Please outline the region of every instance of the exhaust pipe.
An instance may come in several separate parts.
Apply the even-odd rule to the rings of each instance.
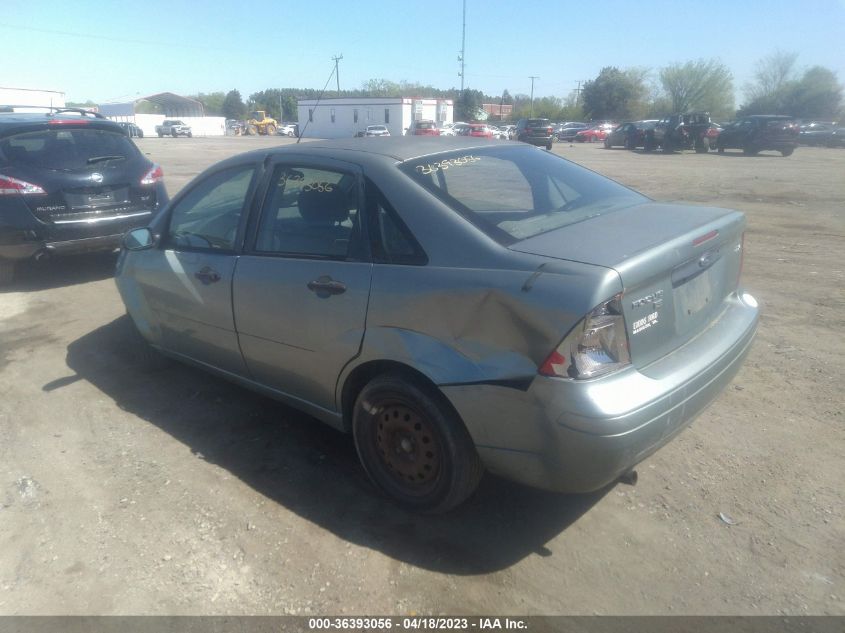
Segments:
[[[625,473],[620,476],[618,480],[621,483],[628,485],[635,486],[638,480],[638,475],[636,469],[631,469]]]

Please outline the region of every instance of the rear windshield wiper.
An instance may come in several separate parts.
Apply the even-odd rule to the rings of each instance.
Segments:
[[[125,160],[126,157],[122,155],[104,155],[102,156],[97,156],[91,157],[87,159],[87,164],[92,164],[106,161],[115,160]]]

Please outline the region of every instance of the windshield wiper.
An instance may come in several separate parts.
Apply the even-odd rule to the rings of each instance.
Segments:
[[[126,157],[122,155],[104,155],[102,156],[97,156],[91,157],[87,159],[87,164],[92,164],[106,161],[115,160],[125,160]]]

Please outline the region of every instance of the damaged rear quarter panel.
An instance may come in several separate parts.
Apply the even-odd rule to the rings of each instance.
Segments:
[[[503,270],[377,265],[374,269],[365,335],[360,356],[346,368],[340,383],[359,365],[374,360],[391,360],[417,369],[439,386],[502,384],[513,394],[528,387],[536,374],[538,367],[569,330],[591,309],[622,290],[618,274],[604,267],[561,261],[546,261],[539,270]],[[454,402],[475,441],[485,434],[474,414]]]

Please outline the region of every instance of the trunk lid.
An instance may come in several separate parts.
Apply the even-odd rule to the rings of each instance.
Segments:
[[[555,258],[598,265],[613,269],[619,274],[623,284],[623,308],[633,364],[642,367],[667,354],[695,336],[722,312],[726,297],[736,289],[741,265],[742,235],[745,225],[744,215],[736,211],[668,204],[646,203],[590,218],[510,245],[512,250]]]

